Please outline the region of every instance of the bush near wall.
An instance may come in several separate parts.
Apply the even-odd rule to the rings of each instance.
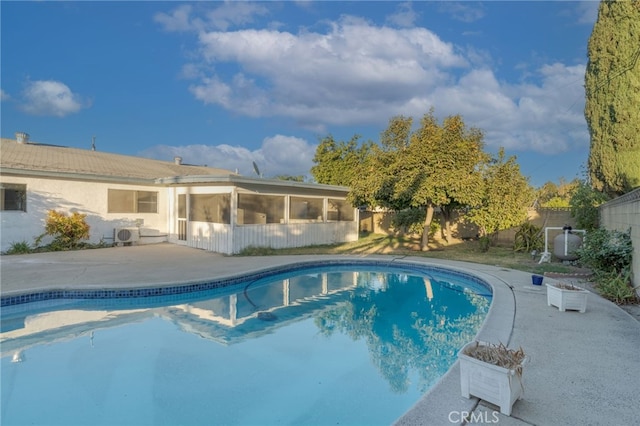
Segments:
[[[630,229],[631,231],[630,237],[632,242],[633,250],[631,269],[631,278],[632,284],[636,289],[636,294],[640,297],[640,187],[626,194],[599,206],[600,222],[600,226],[609,230],[616,230],[624,232]]]
[[[86,215],[74,211],[70,216],[64,213],[60,213],[54,210],[49,210],[47,216],[45,228],[45,233],[40,236],[36,239],[36,244],[39,245],[43,237],[48,235],[54,238],[52,243],[47,247],[51,250],[66,250],[78,248],[82,240],[90,239],[90,226],[85,222]]]

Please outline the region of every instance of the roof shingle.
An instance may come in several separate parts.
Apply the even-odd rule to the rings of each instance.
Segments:
[[[98,177],[106,177],[140,179],[148,180],[178,176],[228,176],[236,174],[228,170],[201,166],[187,165],[138,157],[81,149],[32,143],[23,144],[11,139],[2,138],[0,142],[0,166],[4,169],[14,169],[26,171],[30,171],[87,175]]]

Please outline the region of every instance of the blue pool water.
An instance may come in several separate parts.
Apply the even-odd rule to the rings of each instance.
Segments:
[[[491,302],[489,286],[470,276],[442,269],[354,264],[305,268],[241,282],[226,288],[164,297],[76,300],[59,299],[2,307],[1,353],[1,425],[33,424],[38,425],[263,425],[298,424],[388,425],[400,416],[440,379],[455,361],[458,350],[477,335]]]

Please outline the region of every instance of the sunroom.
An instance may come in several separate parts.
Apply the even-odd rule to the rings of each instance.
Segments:
[[[358,210],[351,206],[346,197],[348,192],[347,188],[335,186],[234,176],[216,177],[209,176],[197,177],[190,176],[186,187],[182,178],[160,179],[158,183],[164,185],[169,184],[171,193],[168,198],[173,203],[169,207],[169,241],[194,247],[226,254],[236,254],[248,247],[286,248],[354,241],[358,239]]]

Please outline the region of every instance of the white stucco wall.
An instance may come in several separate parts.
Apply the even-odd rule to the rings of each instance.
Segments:
[[[114,229],[122,227],[136,227],[139,220],[144,221],[140,231],[146,235],[158,234],[160,237],[145,237],[138,243],[151,243],[167,241],[225,254],[237,253],[248,246],[281,248],[354,241],[358,238],[358,211],[355,212],[355,220],[347,222],[330,222],[302,221],[290,224],[287,214],[286,223],[259,225],[236,225],[237,188],[233,186],[197,186],[171,187],[117,184],[12,176],[2,176],[1,181],[7,183],[25,184],[27,188],[27,211],[4,211],[0,213],[0,251],[6,251],[15,242],[25,241],[33,245],[35,238],[44,233],[47,212],[52,209],[64,213],[78,212],[86,215],[86,220],[90,227],[90,242],[95,243],[102,241],[109,244],[113,243]],[[190,194],[229,193],[231,198],[231,224],[224,224],[201,222],[187,222],[187,241],[178,241],[177,226],[177,205],[178,194],[187,194],[187,213]],[[108,214],[108,189],[138,190],[158,192],[158,213]],[[270,194],[287,195],[286,189],[281,192],[266,192]],[[323,198],[326,210],[326,197],[316,193],[314,197]],[[46,244],[52,240],[47,236],[42,243]]]
[[[168,190],[164,187],[131,185],[20,177],[2,176],[3,183],[27,184],[27,211],[1,211],[0,250],[5,251],[15,242],[25,241],[32,244],[35,238],[44,233],[47,212],[52,209],[61,212],[70,213],[76,211],[87,215],[86,220],[91,227],[90,234],[90,242],[97,243],[102,239],[108,243],[112,243],[114,228],[121,227],[136,226],[136,219],[142,219],[144,223],[143,227],[156,230],[163,234],[167,234],[167,198]],[[153,191],[158,191],[158,213],[145,213],[121,214],[107,213],[107,199],[108,189],[119,189]],[[43,240],[44,244],[51,240]]]

